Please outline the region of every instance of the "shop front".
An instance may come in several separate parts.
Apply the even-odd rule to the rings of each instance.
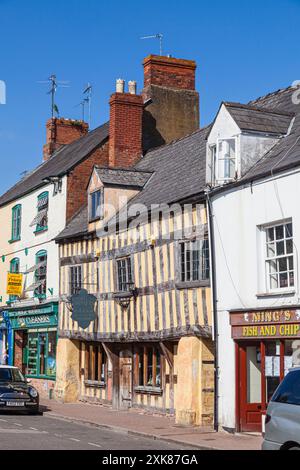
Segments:
[[[5,365],[7,361],[7,345],[6,340],[7,330],[5,321],[3,316],[0,312],[0,365]]]
[[[262,430],[264,417],[266,413],[267,406],[275,390],[290,368],[300,364],[300,310],[293,308],[277,309],[230,312],[230,318],[232,337],[236,346],[236,415],[237,431],[248,432],[258,432]]]
[[[57,337],[58,303],[50,303],[21,309],[9,309],[8,314],[10,329],[10,364],[19,367],[25,376],[31,379],[32,383],[39,391],[40,395],[46,398],[52,398],[56,376],[56,359]]]

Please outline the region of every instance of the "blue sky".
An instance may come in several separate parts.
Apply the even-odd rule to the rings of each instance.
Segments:
[[[45,124],[50,112],[49,97],[46,93],[47,86],[37,83],[55,72],[59,80],[70,80],[70,87],[58,91],[56,100],[62,116],[72,118],[81,118],[80,107],[75,107],[81,100],[83,86],[89,81],[94,85],[93,112],[93,128],[108,118],[108,99],[114,88],[115,79],[121,77],[127,80],[135,79],[141,89],[143,77],[141,62],[146,55],[159,52],[158,42],[154,40],[140,41],[141,36],[160,32],[164,33],[164,52],[176,57],[194,59],[198,62],[197,88],[201,95],[201,125],[205,125],[213,119],[221,100],[246,102],[253,98],[289,85],[300,78],[299,30],[300,10],[300,0],[227,0],[206,1],[192,0],[109,0],[0,0],[0,80],[5,80],[7,87],[7,105],[0,105],[0,155],[1,163],[0,194],[20,179],[21,172],[32,169],[42,161],[42,147],[45,142]]]

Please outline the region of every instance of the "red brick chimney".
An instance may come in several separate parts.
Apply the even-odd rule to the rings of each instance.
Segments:
[[[120,167],[131,167],[142,155],[142,129],[143,103],[143,96],[135,94],[135,82],[129,82],[130,93],[124,93],[124,81],[118,79],[117,84],[117,92],[112,95],[110,99],[110,112],[109,135],[109,166]]]
[[[84,135],[88,133],[88,124],[82,121],[79,121],[61,118],[52,118],[47,121],[46,126],[46,143],[43,148],[43,157],[44,161],[48,160],[53,154],[57,150],[61,147],[65,145],[69,144],[78,139]]]
[[[146,88],[151,85],[156,85],[171,88],[190,90],[195,90],[195,77],[196,63],[195,61],[154,55],[149,55],[144,60],[144,87]]]

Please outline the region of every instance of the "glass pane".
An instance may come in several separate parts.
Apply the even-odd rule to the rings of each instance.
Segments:
[[[293,241],[291,240],[287,240],[286,243],[286,253],[289,254],[293,253]]]
[[[267,230],[267,242],[274,241],[274,229],[273,227],[268,229]]]
[[[279,280],[280,288],[288,287],[288,273],[280,273],[279,276]]]
[[[288,223],[290,224],[286,224],[285,229],[287,239],[288,238],[293,236],[293,232],[292,223]]]
[[[265,368],[266,388],[266,401],[269,402],[275,390],[280,382],[280,341],[268,341],[264,344],[266,344]]]
[[[147,372],[147,380],[148,380],[146,385],[151,386],[153,386],[153,353],[152,348],[148,350],[148,354],[147,361],[148,359]]]
[[[275,257],[275,243],[270,243],[268,244],[267,245],[267,257],[269,257],[270,258]]]
[[[46,347],[46,334],[40,334],[39,337],[39,371],[40,375],[45,375],[46,373],[46,358],[47,354]]]
[[[289,270],[293,270],[294,265],[293,261],[293,257],[289,257],[288,260]]]
[[[291,367],[292,369],[293,361],[293,350],[292,346],[293,344],[293,340],[285,340],[284,343],[284,374],[285,376],[288,372]]]
[[[52,376],[52,377],[56,375],[56,331],[54,331],[48,333],[48,347],[47,364],[46,375],[48,376]]]
[[[260,348],[255,346],[250,346],[246,348],[247,379],[247,403],[261,403],[261,373],[260,352]]]
[[[294,285],[294,272],[290,272],[289,275],[289,283],[290,287],[293,287]]]
[[[270,275],[270,288],[273,289],[277,289],[278,287],[278,278],[277,274],[273,274],[275,275]]]
[[[284,241],[280,241],[282,242],[277,242],[276,244],[277,256],[284,255],[285,253],[285,246]]]
[[[284,226],[282,225],[280,226],[275,227],[276,239],[277,240],[283,239],[284,237]]]
[[[287,271],[287,258],[280,258],[278,261],[279,268],[279,272],[286,271]]]

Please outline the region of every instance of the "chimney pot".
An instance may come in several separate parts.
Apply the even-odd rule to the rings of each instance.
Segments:
[[[137,87],[137,82],[135,81],[129,81],[128,84],[128,89],[130,94],[135,95],[136,95]]]
[[[116,82],[116,92],[119,93],[124,93],[125,85],[125,80],[121,79],[117,79]]]

